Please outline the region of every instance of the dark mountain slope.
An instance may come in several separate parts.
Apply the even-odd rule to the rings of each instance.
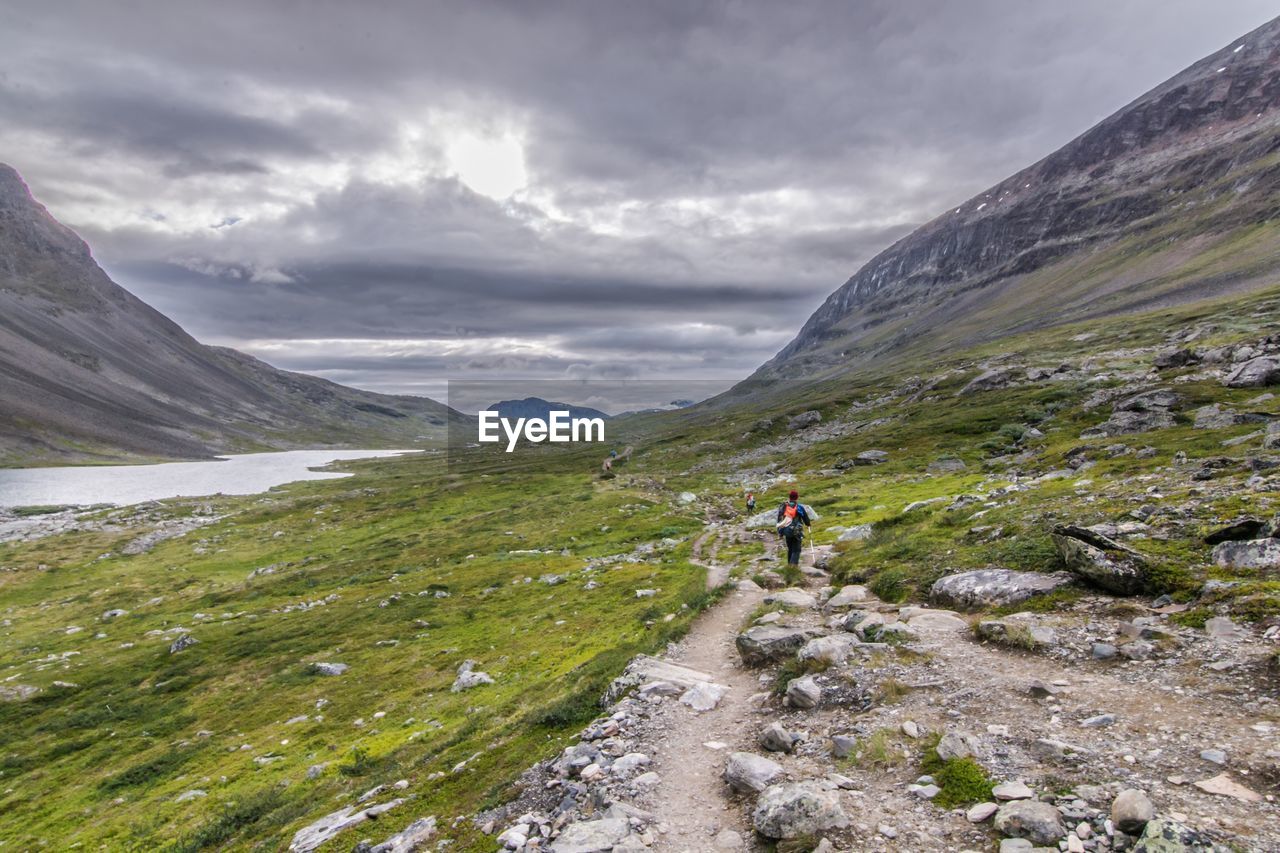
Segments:
[[[1194,65],[1138,99],[1054,153],[928,223],[868,262],[815,312],[796,338],[755,374],[758,379],[787,373],[830,374],[882,357],[932,351],[1000,337],[1018,330],[1255,289],[1275,281],[1280,272],[1280,109],[1280,22],[1278,18]]]
[[[93,259],[87,245],[34,201],[17,172],[0,164],[0,464],[132,455],[198,457],[231,450],[325,446],[413,446],[422,438],[442,438],[448,408],[426,398],[385,396],[348,388],[314,377],[280,371],[239,352],[201,345],[176,324],[111,281]]]

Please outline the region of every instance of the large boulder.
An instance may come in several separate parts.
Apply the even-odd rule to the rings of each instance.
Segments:
[[[729,755],[723,774],[725,781],[738,793],[759,793],[783,776],[783,768],[776,762],[753,753],[736,752]]]
[[[1169,410],[1177,406],[1181,399],[1177,393],[1167,389],[1152,389],[1124,398],[1114,404],[1113,411],[1120,411],[1143,412]]]
[[[799,609],[810,609],[816,607],[817,603],[816,597],[802,589],[792,587],[771,593],[765,596],[763,600],[765,604],[774,604]]]
[[[1265,572],[1280,569],[1280,540],[1268,538],[1249,541],[1222,541],[1213,548],[1212,557],[1215,564],[1221,568],[1261,570]]]
[[[771,625],[764,625],[751,628],[736,638],[735,643],[740,655],[745,663],[752,666],[785,659],[792,656],[811,639],[822,634],[815,629],[793,628]]]
[[[1067,832],[1060,812],[1053,805],[1033,800],[1015,800],[1003,804],[996,813],[994,821],[995,828],[1004,835],[1027,839],[1037,845],[1056,847],[1059,840],[1065,836]]]
[[[1235,519],[1223,526],[1216,529],[1204,537],[1204,542],[1212,546],[1231,541],[1247,541],[1265,538],[1270,526],[1262,519],[1252,516],[1244,516]]]
[[[646,655],[638,655],[628,665],[622,674],[612,682],[606,693],[606,701],[612,703],[633,688],[640,688],[641,692],[655,692],[678,696],[701,684],[714,681],[711,674]]]
[[[815,410],[812,410],[803,412],[792,417],[788,420],[788,428],[794,431],[809,428],[821,422],[822,418],[821,413]]]
[[[1018,370],[1011,368],[993,368],[985,371],[972,379],[958,392],[958,396],[964,396],[976,392],[1000,389],[1010,384],[1018,375]]]
[[[930,589],[930,600],[935,604],[974,610],[1020,603],[1036,596],[1050,593],[1074,583],[1074,576],[1063,572],[1050,573],[1023,572],[1000,568],[991,568],[958,573],[941,578]]]
[[[1001,619],[982,620],[977,627],[977,633],[980,638],[1004,646],[1032,651],[1038,651],[1056,645],[1057,639],[1054,629],[1038,624],[1036,615],[1029,613],[1018,613]]]
[[[1225,386],[1235,388],[1262,387],[1280,383],[1280,359],[1268,356],[1254,358],[1233,367],[1224,381]]]
[[[602,818],[602,819],[573,823],[565,828],[548,849],[552,853],[609,853],[630,834],[630,827],[627,818]]]
[[[1052,538],[1059,555],[1070,571],[1088,583],[1109,592],[1120,595],[1133,595],[1143,592],[1148,584],[1147,561],[1140,553],[1107,537],[1085,528],[1072,525],[1058,525],[1053,529]]]
[[[774,785],[764,790],[758,800],[752,818],[754,828],[764,837],[774,839],[790,839],[805,836],[816,836],[831,830],[846,827],[849,821],[840,804],[838,791],[826,790],[819,782],[804,782]]]

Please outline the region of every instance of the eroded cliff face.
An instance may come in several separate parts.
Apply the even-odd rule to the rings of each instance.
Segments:
[[[1029,327],[1145,307],[1161,301],[1181,301],[1263,285],[1280,264],[1280,234],[1269,226],[1280,204],[1280,22],[1278,18],[1194,65],[1132,103],[1044,159],[936,218],[868,262],[818,309],[791,343],[757,373],[758,378],[794,371],[825,373],[907,346],[970,342]]]

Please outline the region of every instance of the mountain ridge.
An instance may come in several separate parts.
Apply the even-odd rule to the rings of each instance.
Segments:
[[[765,380],[793,371],[814,375],[830,374],[874,358],[915,348],[961,345],[1024,329],[1230,292],[1253,290],[1280,267],[1280,235],[1270,224],[1278,208],[1270,199],[1280,186],[1280,19],[1275,19],[1203,59],[1139,97],[1050,154],[928,222],[867,262],[814,312],[795,338],[750,377]],[[1212,251],[1243,252],[1240,263],[1194,268]],[[1045,299],[1056,300],[1062,310],[1046,311]]]
[[[206,458],[220,452],[311,447],[416,445],[441,438],[452,413],[442,404],[426,398],[382,395],[341,386],[317,377],[283,371],[237,351],[200,344],[176,323],[112,281],[94,260],[89,246],[36,201],[15,169],[0,163],[0,386],[0,463],[19,464],[142,457]]]

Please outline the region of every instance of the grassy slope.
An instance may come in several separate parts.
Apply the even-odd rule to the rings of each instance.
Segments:
[[[1084,442],[1080,430],[1106,418],[1108,406],[1086,413],[1078,404],[1091,393],[1121,380],[1052,383],[956,397],[980,360],[1011,353],[1030,364],[1051,365],[1114,352],[1089,367],[1093,375],[1148,367],[1151,354],[1125,355],[1123,349],[1160,344],[1170,331],[1203,324],[1215,330],[1196,345],[1257,338],[1276,317],[1280,296],[1272,292],[1244,301],[1213,303],[1037,332],[925,363],[889,364],[737,408],[704,407],[636,421],[638,456],[611,482],[595,478],[599,452],[538,453],[515,461],[489,455],[448,472],[427,458],[356,463],[356,479],[299,484],[268,496],[216,502],[229,518],[140,556],[98,558],[122,546],[120,533],[67,535],[33,545],[1,546],[0,683],[34,684],[45,690],[36,700],[0,704],[0,839],[12,848],[85,846],[115,849],[278,849],[299,826],[353,801],[364,790],[405,778],[415,799],[380,822],[347,833],[332,847],[347,850],[358,837],[382,837],[418,816],[435,813],[459,850],[491,848],[461,816],[501,799],[522,768],[557,751],[594,709],[600,690],[634,652],[661,648],[705,601],[702,571],[686,561],[702,514],[673,502],[680,489],[737,500],[740,487],[725,478],[742,465],[786,471],[823,515],[817,538],[830,542],[832,524],[877,523],[871,541],[839,545],[838,576],[869,581],[887,598],[919,596],[944,569],[997,564],[1039,571],[1058,568],[1047,534],[1054,520],[1118,520],[1142,502],[1189,507],[1183,526],[1135,544],[1162,561],[1157,585],[1185,597],[1205,576],[1220,576],[1197,537],[1218,519],[1273,508],[1277,494],[1241,491],[1239,470],[1206,485],[1169,465],[1176,449],[1196,457],[1256,455],[1257,443],[1226,449],[1219,442],[1254,428],[1202,432],[1185,424],[1147,435]],[[1082,444],[1155,446],[1156,458],[1104,457],[1081,479],[1051,481],[985,506],[900,513],[907,502],[972,491],[1062,466],[1064,454]],[[892,418],[881,426],[746,462],[739,454],[788,437],[785,415],[812,407],[826,418]],[[1242,576],[1246,584],[1218,606],[1246,619],[1280,611],[1280,583]],[[583,590],[585,557],[621,554],[669,535],[683,541],[653,559],[594,570],[600,589]],[[1259,392],[1166,377],[1187,399],[1184,411],[1213,400],[1244,408]],[[448,691],[457,665],[468,657],[495,676],[498,684],[458,695]],[[958,371],[918,402],[887,394],[912,375],[930,377]],[[885,465],[833,472],[834,463],[871,447],[891,452]],[[932,476],[927,463],[949,454],[967,462],[965,472]],[[343,677],[314,676],[307,663],[338,660],[352,667]],[[179,625],[200,641],[176,656],[167,651]],[[159,513],[182,516],[199,502],[175,501]],[[992,541],[969,532],[977,524],[1004,528]],[[546,573],[565,574],[569,582],[553,587],[537,581]],[[209,796],[178,804],[174,797],[197,787]],[[338,598],[309,610],[279,611],[333,595]],[[1031,422],[1045,432],[1044,439],[1017,439]],[[762,415],[779,422],[772,430],[748,432]],[[320,779],[305,780],[307,766],[329,762]],[[131,613],[108,623],[98,617],[113,606]],[[756,549],[742,547],[723,556],[748,561]],[[252,569],[275,564],[275,573],[246,579]],[[641,587],[661,590],[655,598],[635,599]],[[510,554],[514,550],[544,548],[553,554]],[[462,773],[450,768],[479,752]],[[786,484],[761,495],[766,506]],[[1280,412],[1274,401],[1248,407]]]
[[[659,648],[688,624],[689,608],[705,600],[703,571],[686,563],[687,543],[645,563],[621,563],[589,573],[601,587],[585,592],[584,557],[630,552],[636,544],[689,533],[701,523],[643,490],[593,483],[580,464],[520,474],[446,478],[437,461],[360,464],[357,479],[301,484],[264,498],[219,502],[235,516],[142,556],[98,558],[124,544],[110,534],[85,534],[0,549],[4,605],[0,678],[44,688],[32,702],[0,703],[0,839],[8,846],[202,849],[226,839],[245,849],[278,849],[299,825],[348,803],[366,789],[405,777],[416,800],[399,815],[453,817],[490,801],[527,763],[558,750],[566,734],[594,714],[600,692],[634,652]],[[470,657],[498,684],[451,694],[456,666]],[[338,678],[311,674],[308,662],[343,661],[351,670]],[[200,642],[177,655],[168,652],[180,625]],[[329,762],[319,780],[303,781],[308,765]],[[545,573],[565,574],[568,582],[552,587],[536,580]],[[164,514],[190,513],[193,502],[171,502]],[[195,788],[209,796],[179,804],[174,797]],[[332,597],[330,603],[287,613],[282,608]],[[130,614],[104,623],[99,615],[113,607]],[[510,550],[545,548],[558,553],[511,556]],[[636,599],[634,589],[660,588],[654,599]],[[276,572],[247,579],[251,570],[271,564]],[[449,769],[479,751],[464,773]],[[312,721],[285,724],[301,714]]]

